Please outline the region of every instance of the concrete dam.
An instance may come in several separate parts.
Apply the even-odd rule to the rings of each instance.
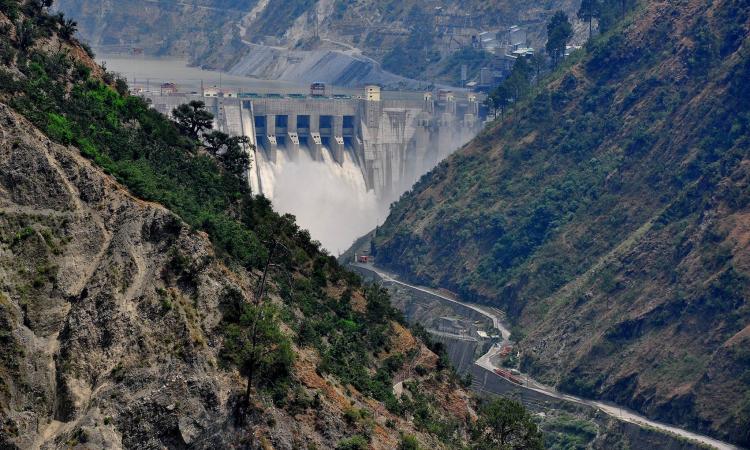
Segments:
[[[328,95],[313,92],[314,84],[310,94],[240,93],[209,89],[200,94],[149,95],[153,107],[167,115],[179,104],[198,99],[203,100],[215,118],[214,128],[231,135],[249,137],[252,160],[248,180],[254,192],[266,195],[280,211],[295,214],[303,226],[330,251],[343,250],[356,238],[375,227],[387,215],[387,208],[423,174],[474,136],[483,124],[480,118],[480,99],[473,93],[444,91],[418,93],[381,92],[379,86],[368,86],[357,95]]]

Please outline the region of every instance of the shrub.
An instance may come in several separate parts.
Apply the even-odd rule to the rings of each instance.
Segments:
[[[368,440],[364,436],[356,435],[349,438],[343,440],[338,443],[336,450],[367,450],[369,447]]]

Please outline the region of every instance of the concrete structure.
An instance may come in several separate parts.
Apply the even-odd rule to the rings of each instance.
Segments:
[[[380,198],[392,198],[410,187],[416,179],[474,135],[481,125],[479,114],[480,101],[475,94],[457,94],[450,91],[440,91],[436,99],[430,92],[423,96],[405,95],[403,100],[383,99],[379,86],[367,86],[363,98],[341,95],[329,97],[309,96],[301,94],[261,94],[243,93],[230,95],[214,89],[206,89],[202,99],[216,118],[215,128],[230,134],[247,136],[258,152],[263,152],[263,159],[275,163],[278,152],[286,152],[292,161],[304,150],[315,160],[322,160],[322,150],[326,148],[340,165],[344,159],[344,152],[348,152],[361,170],[368,190],[373,190]],[[176,97],[151,97],[153,107],[168,115],[178,104],[192,100],[191,95]]]
[[[365,99],[369,101],[380,101],[381,99],[380,87],[376,85],[368,85],[365,89],[366,93],[365,95]]]

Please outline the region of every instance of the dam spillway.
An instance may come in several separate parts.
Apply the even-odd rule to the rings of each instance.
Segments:
[[[357,238],[374,228],[386,217],[389,206],[423,174],[474,136],[481,127],[481,99],[475,93],[442,91],[432,92],[381,92],[377,86],[369,86],[358,94],[332,95],[230,92],[212,89],[190,94],[173,92],[144,95],[159,112],[169,115],[176,106],[200,99],[214,116],[214,128],[233,136],[246,136],[250,142],[251,164],[247,178],[253,192],[262,194],[272,200],[278,212],[295,214],[300,224],[330,252],[343,251]]]
[[[476,134],[481,125],[479,100],[474,93],[455,94],[451,92],[425,93],[418,97],[412,94],[403,99],[381,99],[379,90],[369,87],[362,96],[327,96],[208,92],[203,94],[161,95],[149,96],[155,108],[168,115],[179,104],[198,99],[203,100],[216,118],[215,128],[234,136],[247,136],[257,152],[264,152],[256,160],[262,159],[274,165],[277,161],[279,152],[283,152],[286,160],[295,161],[303,151],[314,161],[325,160],[324,150],[328,150],[333,161],[343,165],[346,151],[362,173],[366,188],[375,192],[377,197],[393,199],[409,188],[416,179]],[[260,192],[264,186],[257,186],[257,174],[250,173],[248,178]]]

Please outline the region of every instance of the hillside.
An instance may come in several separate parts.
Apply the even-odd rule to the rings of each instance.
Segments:
[[[315,74],[323,81],[347,84],[346,72],[355,77],[369,74],[363,79],[395,85],[400,80],[380,74],[379,67],[371,67],[373,60],[387,71],[407,78],[454,83],[460,82],[460,65],[466,63],[472,76],[491,61],[489,55],[471,48],[471,36],[483,31],[497,31],[513,25],[523,25],[532,44],[542,46],[545,39],[545,22],[555,9],[564,8],[572,13],[577,6],[570,0],[556,0],[549,2],[524,2],[516,0],[455,0],[444,2],[429,0],[388,1],[352,0],[205,0],[194,2],[131,0],[118,1],[60,0],[58,8],[80,22],[81,36],[93,45],[114,51],[141,48],[146,54],[184,56],[194,64],[262,78],[270,78],[296,64],[309,68],[319,64],[349,67],[343,73],[326,78],[325,73]],[[259,60],[263,62],[263,68],[254,67]],[[577,28],[584,34],[582,25]]]
[[[357,276],[345,271],[287,216],[276,215],[266,199],[252,196],[244,179],[231,169],[226,154],[211,155],[196,137],[148,107],[142,99],[126,95],[127,86],[97,65],[72,36],[75,27],[62,16],[50,15],[38,1],[0,1],[0,284],[0,447],[12,449],[41,448],[383,448],[453,448],[478,445],[494,436],[486,427],[485,410],[461,386],[456,374],[421,340],[409,332],[381,289],[363,284]],[[518,404],[503,403],[513,409],[519,427],[503,438],[539,444],[537,428]],[[394,394],[395,380],[404,381],[401,395]]]
[[[521,351],[520,367],[538,378],[573,393],[615,401],[658,419],[750,446],[750,232],[750,4],[740,0],[666,2],[643,1],[619,25],[574,54],[528,96],[457,153],[428,173],[394,205],[385,224],[377,230],[374,245],[377,263],[420,283],[454,290],[465,298],[500,306],[509,313]]]

